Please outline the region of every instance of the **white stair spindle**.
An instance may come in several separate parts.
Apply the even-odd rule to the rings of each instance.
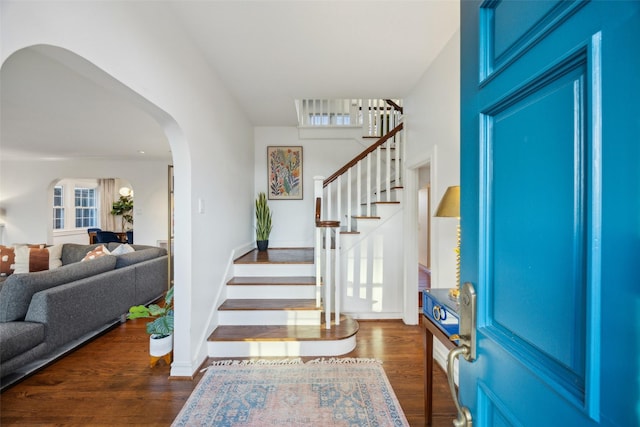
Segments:
[[[396,151],[395,160],[395,169],[396,178],[395,180],[396,182],[395,187],[403,186],[403,172],[401,168],[401,164],[400,157],[404,158],[404,144],[402,143],[404,132],[403,130],[396,134],[397,135],[395,147],[395,153]]]
[[[362,174],[361,167],[362,161],[357,162],[357,170],[356,179],[357,183],[356,194],[356,200],[357,206],[358,216],[362,216],[362,206],[361,189],[362,185],[361,178]]]
[[[386,200],[387,202],[391,201],[391,161],[392,163],[391,156],[391,145],[389,139],[386,143],[386,169],[385,174]]]
[[[371,180],[372,182],[371,173],[371,153],[367,154],[366,177],[366,216],[371,217],[371,189],[372,185]]]
[[[337,221],[340,221],[342,213],[342,176],[339,176],[337,180],[336,201],[336,217],[335,217]]]
[[[339,230],[336,230],[335,237],[335,248],[334,252],[335,256],[335,287],[335,324],[338,325],[340,324],[340,310],[342,287],[341,255],[340,240],[340,234]]]
[[[376,150],[376,189],[375,187],[376,195],[376,202],[380,202],[381,200],[381,193],[380,195],[381,189],[381,146],[378,146]]]
[[[382,126],[381,124],[382,130],[380,136],[386,135],[388,132],[388,108],[387,104],[385,100],[381,100],[382,108],[381,107]]]
[[[352,186],[353,184],[351,170],[352,172],[353,166],[347,170],[347,213],[346,217],[347,225],[347,232],[352,232],[351,216],[352,218],[352,203],[353,205],[352,196]]]

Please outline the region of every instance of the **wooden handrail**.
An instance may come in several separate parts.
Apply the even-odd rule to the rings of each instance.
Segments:
[[[345,173],[352,167],[376,149],[401,130],[403,129],[403,123],[400,124],[369,147],[329,177],[323,181],[323,187],[325,187],[329,184],[335,180],[341,175]]]
[[[400,106],[392,100],[390,99],[385,99],[385,102],[390,105],[401,113],[403,113],[403,107]]]

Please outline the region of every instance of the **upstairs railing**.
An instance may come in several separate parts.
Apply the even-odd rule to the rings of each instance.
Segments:
[[[404,146],[403,134],[402,108],[396,101],[385,100],[386,107],[379,107],[379,103],[364,103],[368,105],[376,105],[376,109],[370,113],[366,110],[360,114],[364,116],[375,115],[374,134],[378,128],[385,131],[376,141],[329,177],[315,177],[314,193],[316,199],[315,210],[316,235],[315,242],[317,288],[316,301],[318,307],[324,304],[326,328],[331,328],[332,305],[336,324],[339,324],[340,314],[341,277],[340,262],[340,232],[350,233],[355,231],[353,218],[361,218],[374,217],[373,206],[377,203],[393,202],[393,189],[403,187],[402,163]],[[321,290],[321,277],[324,284],[324,299]],[[321,114],[329,114],[328,110]],[[346,220],[343,226],[342,218]]]
[[[379,137],[384,135],[396,126],[402,113],[401,101],[389,99],[339,99],[335,100],[319,99],[296,100],[296,105],[299,127],[304,128],[333,127],[356,127],[363,128],[363,137]]]

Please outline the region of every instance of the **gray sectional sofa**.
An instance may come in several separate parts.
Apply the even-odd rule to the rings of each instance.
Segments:
[[[64,244],[62,250],[62,267],[47,271],[10,275],[0,286],[0,385],[3,390],[12,384],[125,319],[125,315],[132,305],[146,304],[159,298],[167,288],[168,258],[165,249],[150,246],[131,245],[136,251],[120,255],[107,255],[88,261],[80,262],[87,253],[99,245]],[[104,244],[111,251],[118,247],[118,243]]]

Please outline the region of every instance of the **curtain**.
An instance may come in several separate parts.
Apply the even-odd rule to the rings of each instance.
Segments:
[[[106,179],[98,179],[100,199],[100,228],[103,230],[116,231],[116,217],[110,213],[111,211],[113,202],[117,200],[119,196],[115,184],[115,179],[111,178]]]

